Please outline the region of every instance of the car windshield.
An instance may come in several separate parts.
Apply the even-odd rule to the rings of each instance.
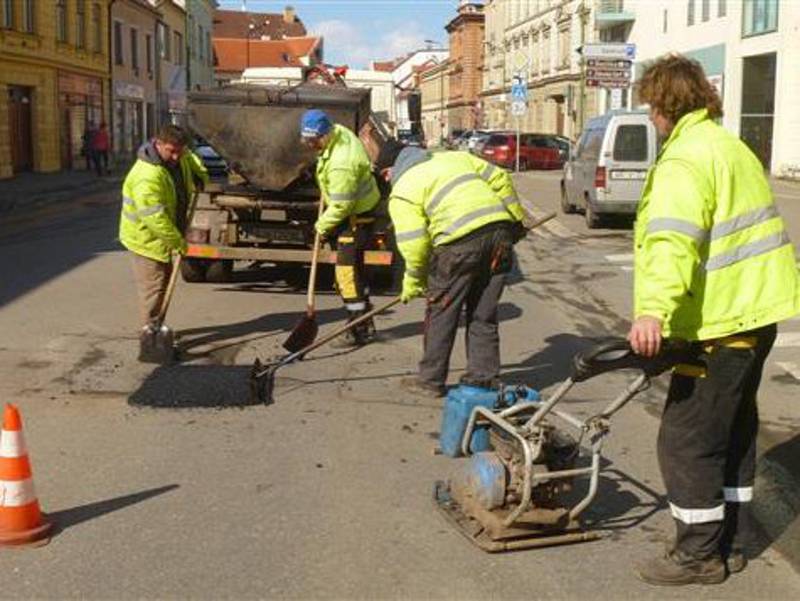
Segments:
[[[499,146],[508,144],[508,136],[503,134],[496,134],[490,136],[486,142],[486,146]]]

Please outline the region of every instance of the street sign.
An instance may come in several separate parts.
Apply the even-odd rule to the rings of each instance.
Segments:
[[[635,60],[636,48],[635,44],[629,43],[609,43],[599,44],[595,43],[593,44],[586,44],[581,47],[580,51],[585,58],[614,59]]]
[[[528,94],[527,84],[524,76],[518,74],[513,77],[511,88],[511,93],[512,101],[520,101],[524,103],[527,102]]]
[[[630,80],[630,70],[612,70],[588,68],[586,71],[586,77],[594,79],[625,79]]]
[[[601,79],[590,79],[586,78],[586,87],[600,87],[613,89],[616,88],[626,88],[630,87],[631,83],[629,79]]]
[[[586,59],[586,66],[590,68],[624,69],[630,69],[632,66],[632,60],[610,59]]]
[[[610,109],[613,110],[622,109],[622,89],[616,88],[611,90],[610,99]]]
[[[511,112],[513,116],[519,117],[524,116],[527,112],[527,104],[525,101],[513,100],[511,106]]]

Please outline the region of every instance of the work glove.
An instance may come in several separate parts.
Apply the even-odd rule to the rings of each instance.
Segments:
[[[317,221],[314,226],[315,231],[320,235],[321,241],[325,241],[330,234],[330,232],[325,229],[319,221]]]
[[[401,296],[401,300],[404,304],[415,298],[424,296],[426,293],[426,285],[418,278],[411,275],[406,272],[404,275]]]
[[[186,255],[186,254],[188,250],[188,244],[186,240],[182,238],[179,247],[175,251],[181,255]]]

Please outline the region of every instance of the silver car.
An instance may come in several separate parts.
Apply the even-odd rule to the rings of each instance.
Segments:
[[[604,216],[619,215],[635,215],[648,169],[654,163],[657,153],[657,133],[648,116],[647,111],[633,110],[610,111],[602,116],[590,120],[564,167],[561,183],[561,206],[564,213],[583,211],[589,228],[597,228]]]

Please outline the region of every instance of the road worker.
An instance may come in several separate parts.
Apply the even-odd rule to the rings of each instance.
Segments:
[[[380,201],[380,194],[367,153],[361,140],[349,129],[339,124],[334,124],[324,111],[313,109],[304,113],[301,119],[301,139],[306,146],[317,152],[316,178],[326,209],[314,225],[316,230],[323,238],[335,241],[336,253],[335,279],[338,291],[342,297],[350,322],[370,310],[369,292],[364,271],[364,251],[374,220],[373,211]],[[369,319],[333,342],[335,346],[344,347],[361,346],[371,341],[375,334],[374,323]]]
[[[138,295],[142,329],[140,339],[142,350],[155,333],[157,320],[172,268],[171,253],[186,253],[187,244],[182,233],[186,230],[187,207],[198,183],[203,186],[208,183],[208,175],[200,159],[187,148],[188,135],[180,128],[170,124],[162,127],[154,139],[142,145],[137,154],[137,159],[125,178],[122,189],[123,202],[120,215],[119,240],[132,254],[134,272]]]
[[[404,302],[426,295],[427,307],[424,328],[424,349],[418,376],[404,379],[401,385],[408,390],[429,397],[439,397],[445,394],[450,357],[462,309],[466,310],[467,371],[461,379],[462,383],[485,387],[494,387],[500,368],[498,321],[498,305],[513,258],[513,245],[523,234],[522,220],[525,214],[517,196],[508,172],[466,152],[447,151],[434,153],[418,148],[386,144],[375,165],[391,183],[389,209],[399,250],[405,260],[402,294]]]
[[[715,584],[745,567],[754,476],[758,417],[756,398],[764,363],[776,337],[776,323],[800,313],[800,290],[794,250],[773,200],[763,165],[742,141],[715,122],[722,116],[721,101],[697,61],[671,54],[647,67],[639,83],[641,100],[650,104],[650,117],[660,135],[666,138],[655,164],[646,179],[635,228],[634,321],[628,336],[634,351],[646,356],[656,355],[665,337],[692,341],[690,356],[673,370],[657,443],[659,462],[677,532],[670,551],[638,567],[640,578],[654,585]]]

